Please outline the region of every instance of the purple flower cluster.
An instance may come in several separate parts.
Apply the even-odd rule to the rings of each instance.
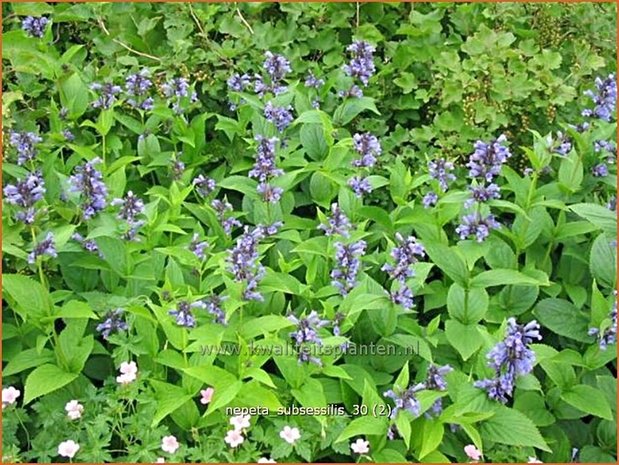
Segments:
[[[582,115],[586,117],[594,117],[608,122],[616,118],[615,112],[616,110],[617,86],[616,79],[614,74],[610,74],[605,80],[599,77],[595,78],[595,84],[597,92],[590,90],[586,91],[584,94],[592,99],[594,104],[593,109],[589,108],[582,111]]]
[[[456,233],[458,233],[461,240],[463,240],[473,235],[479,243],[483,242],[488,237],[491,230],[500,228],[501,224],[495,219],[494,215],[490,214],[486,216],[482,216],[479,212],[473,212],[463,217],[462,222],[456,229]]]
[[[198,233],[194,233],[192,240],[188,247],[189,251],[191,251],[199,260],[204,260],[206,256],[205,251],[209,246],[208,242],[199,240],[201,239]]]
[[[492,181],[500,174],[502,167],[512,155],[509,150],[504,144],[507,138],[503,135],[488,144],[478,140],[475,144],[475,152],[470,155],[468,164],[469,174],[474,183],[469,187],[472,196],[465,202],[465,208],[469,208],[474,204],[479,204],[487,202],[492,199],[500,198],[500,187]],[[474,236],[478,242],[483,242],[488,236],[491,229],[499,229],[500,225],[493,215],[482,216],[479,207],[475,212],[465,215],[461,220],[461,224],[455,229],[462,240],[470,236]]]
[[[384,397],[390,398],[394,401],[395,405],[391,412],[390,417],[391,419],[395,419],[399,410],[405,410],[411,413],[412,417],[417,417],[419,414],[421,406],[419,401],[416,396],[416,393],[426,388],[425,383],[419,383],[409,387],[405,390],[399,393],[397,393],[391,390],[384,392]]]
[[[258,144],[257,147],[256,160],[253,168],[249,171],[248,176],[258,179],[259,183],[257,190],[265,202],[276,203],[280,200],[283,193],[283,188],[272,186],[269,182],[274,178],[283,174],[283,170],[276,168],[276,156],[275,154],[276,146],[279,140],[278,138],[266,138],[258,134],[255,138]]]
[[[168,98],[170,103],[172,103],[172,108],[175,113],[179,115],[183,113],[183,109],[181,105],[182,98],[190,97],[190,101],[193,103],[197,101],[197,94],[193,92],[189,94],[190,87],[187,79],[183,77],[176,77],[178,78],[173,78],[162,85],[161,88],[166,98]]]
[[[28,16],[22,20],[21,28],[30,36],[40,38],[44,36],[45,28],[49,21],[48,17],[36,17]]]
[[[605,140],[596,140],[594,143],[594,149],[596,153],[602,152],[606,152],[614,156],[616,155],[617,150],[617,146],[613,141]]]
[[[215,323],[223,325],[227,325],[226,316],[224,311],[222,308],[222,302],[228,297],[222,297],[214,295],[205,300],[206,309],[210,314],[214,316]]]
[[[324,84],[325,83],[323,79],[318,78],[310,71],[306,77],[305,82],[305,87],[317,89],[321,88]]]
[[[263,67],[266,71],[270,78],[272,82],[276,82],[280,81],[284,78],[287,73],[291,72],[291,68],[289,62],[284,56],[267,51],[265,54],[265,60],[263,63]]]
[[[239,227],[242,225],[241,222],[234,217],[226,217],[227,212],[233,211],[233,207],[224,197],[224,200],[215,199],[211,202],[211,206],[215,211],[219,221],[223,228],[225,233],[229,235],[234,227]]]
[[[616,299],[617,293],[615,290],[614,294],[615,298],[611,311],[609,315],[610,324],[607,328],[602,331],[598,328],[590,328],[588,332],[589,336],[596,336],[598,340],[598,344],[600,349],[604,351],[606,350],[608,345],[611,345],[617,342],[617,301]]]
[[[425,250],[414,236],[409,236],[405,239],[400,233],[396,233],[396,239],[399,245],[392,249],[391,256],[395,261],[395,265],[390,264],[386,264],[381,268],[388,273],[392,279],[398,281],[399,287],[397,291],[389,293],[393,302],[404,307],[404,308],[409,309],[413,307],[413,295],[412,291],[406,282],[408,278],[414,276],[413,265],[418,262],[418,257],[425,257]]]
[[[428,369],[425,384],[425,388],[431,390],[444,391],[447,389],[447,385],[444,376],[453,370],[450,365],[438,366],[431,364]],[[430,409],[430,416],[437,416],[441,414],[442,410],[442,399],[438,398],[433,404]]]
[[[265,228],[261,226],[257,226],[251,230],[248,226],[245,226],[243,234],[237,238],[236,244],[228,253],[227,261],[229,266],[229,271],[233,273],[235,282],[245,282],[245,288],[243,296],[246,300],[252,300],[263,301],[263,296],[256,289],[265,272],[264,268],[259,261],[259,251],[258,249],[259,241],[265,237]]]
[[[92,104],[93,108],[110,109],[116,101],[116,96],[123,91],[121,87],[112,83],[107,83],[103,84],[99,83],[94,83],[89,87],[98,94],[97,98]]]
[[[430,191],[423,197],[422,202],[425,208],[429,208],[435,205],[438,201],[438,196],[435,192],[431,191]]]
[[[373,54],[375,51],[375,47],[364,41],[355,41],[345,49],[352,55],[350,62],[343,67],[346,74],[354,78],[358,78],[367,87],[370,78],[376,71],[373,59]]]
[[[196,190],[201,196],[206,197],[212,193],[216,188],[216,182],[212,178],[206,177],[201,174],[193,179],[192,183]]]
[[[442,191],[445,192],[447,191],[449,186],[449,182],[453,181],[457,178],[452,172],[454,169],[454,164],[451,162],[443,158],[439,158],[428,162],[428,170],[429,174],[433,179],[437,180]]]
[[[552,151],[560,155],[564,156],[568,154],[572,148],[572,144],[571,140],[567,135],[560,131],[556,132],[556,139],[552,141]]]
[[[111,205],[114,206],[121,206],[120,210],[118,214],[118,218],[126,221],[129,229],[124,235],[124,238],[128,240],[134,240],[136,236],[138,229],[144,224],[144,220],[137,220],[136,217],[144,212],[144,204],[142,200],[129,191],[123,200],[119,198],[112,200]]]
[[[363,97],[363,91],[360,87],[356,85],[352,85],[348,90],[342,90],[338,91],[338,96],[342,98],[352,97],[355,98],[359,98]]]
[[[251,79],[249,75],[245,74],[241,75],[235,72],[227,81],[227,85],[230,90],[237,92],[242,92],[247,87],[251,84]]]
[[[52,257],[57,257],[57,252],[55,248],[54,239],[53,233],[48,232],[45,239],[35,246],[28,256],[27,260],[29,264],[35,264],[38,257],[46,255]]]
[[[592,175],[595,177],[603,177],[607,176],[609,172],[606,163],[599,163],[592,168]]]
[[[317,357],[312,356],[308,346],[313,344],[318,346],[322,345],[322,340],[318,335],[318,330],[323,327],[329,324],[329,320],[321,320],[316,311],[312,310],[308,316],[299,318],[289,314],[288,319],[296,325],[296,331],[290,333],[290,337],[292,338],[299,353],[298,358],[300,363],[303,362],[307,363],[311,362],[321,366],[322,364],[321,360]]]
[[[80,233],[76,232],[71,236],[72,239],[81,244],[84,250],[92,253],[96,252],[101,255],[99,251],[98,247],[95,241],[91,239],[85,239]]]
[[[359,176],[355,176],[349,179],[348,184],[351,188],[357,197],[361,197],[365,194],[368,194],[372,192],[372,186],[367,178],[363,178]]]
[[[509,149],[502,144],[507,140],[505,135],[501,135],[495,140],[489,143],[485,143],[482,141],[477,141],[474,146],[475,150],[470,156],[469,161],[466,166],[469,168],[469,177],[476,178],[490,182],[499,175],[503,165],[511,156]]]
[[[283,132],[292,122],[294,118],[292,114],[292,106],[283,107],[275,106],[269,101],[265,106],[264,111],[264,115],[266,119],[270,122],[274,124],[279,132]]]
[[[98,157],[82,165],[75,168],[75,174],[69,178],[70,191],[79,193],[82,198],[82,214],[84,219],[88,220],[94,216],[106,206],[107,187],[103,181],[101,172],[93,167],[97,164],[102,162]]]
[[[64,129],[62,132],[62,133],[64,137],[67,142],[72,142],[75,140],[75,136],[74,135],[70,129]]]
[[[24,210],[18,212],[16,216],[18,220],[28,225],[34,224],[36,212],[34,208],[34,204],[43,198],[45,191],[45,184],[40,172],[29,173],[23,180],[17,182],[15,185],[11,184],[6,185],[4,189],[4,197],[7,203],[20,207]]]
[[[148,69],[143,69],[139,72],[128,76],[125,81],[125,87],[127,94],[131,97],[126,101],[134,108],[135,108],[147,111],[152,110],[154,105],[154,101],[152,97],[147,97],[146,95],[151,87],[153,82],[149,79],[150,73]]]
[[[185,163],[180,160],[177,156],[175,156],[172,161],[171,168],[172,178],[177,181],[181,179],[185,171]]]
[[[377,137],[369,133],[360,134],[358,133],[353,135],[353,144],[356,151],[361,155],[361,159],[357,159],[352,162],[354,167],[365,167],[370,168],[374,166],[377,160],[377,157],[383,152],[379,141]]]
[[[39,151],[36,148],[36,144],[42,142],[42,138],[33,132],[21,132],[11,131],[9,142],[11,146],[17,150],[18,157],[17,160],[18,165],[23,165],[27,162],[34,160]]]
[[[351,244],[344,244],[338,241],[334,244],[336,251],[335,260],[336,258],[336,267],[331,271],[332,285],[338,289],[341,295],[345,296],[354,288],[357,283],[357,276],[361,268],[361,264],[360,257],[365,254],[366,246],[366,241],[360,240]]]
[[[514,317],[507,319],[507,333],[503,341],[499,342],[487,355],[488,366],[496,372],[494,378],[476,381],[474,385],[487,391],[489,397],[502,403],[506,403],[513,393],[516,377],[520,375],[526,375],[532,371],[535,360],[535,354],[528,346],[534,339],[541,340],[539,332],[539,326],[535,320],[523,325],[517,324]]]
[[[328,220],[328,224],[322,224],[318,226],[318,229],[323,230],[327,236],[338,234],[346,238],[350,236],[350,230],[352,226],[348,218],[340,208],[336,202],[331,205],[331,216]]]
[[[186,301],[180,301],[177,305],[176,309],[171,310],[168,312],[171,316],[175,317],[177,325],[188,328],[192,328],[196,326],[196,321],[193,312],[193,308],[206,308],[206,304],[200,300],[190,304],[190,303]]]
[[[124,311],[121,307],[107,312],[104,322],[96,326],[96,331],[100,333],[104,339],[108,339],[111,334],[116,332],[128,330],[128,325],[124,319]]]

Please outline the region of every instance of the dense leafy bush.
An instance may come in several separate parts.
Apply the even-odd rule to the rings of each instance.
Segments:
[[[3,207],[3,452],[6,461],[322,461],[431,462],[616,461],[616,153],[615,7],[607,4],[147,4],[4,4],[3,63],[4,196]]]

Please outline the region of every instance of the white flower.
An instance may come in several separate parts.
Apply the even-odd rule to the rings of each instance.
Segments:
[[[76,400],[72,400],[65,405],[65,411],[67,412],[67,416],[72,420],[80,419],[84,409],[84,407]]]
[[[165,452],[172,454],[180,447],[180,445],[174,435],[170,435],[168,436],[164,436],[162,439],[161,445],[161,449]]]
[[[116,379],[118,383],[123,384],[128,384],[134,381],[137,377],[138,368],[135,362],[131,361],[132,362],[122,362],[119,370],[121,374]]]
[[[528,463],[543,463],[543,462],[539,460],[535,457],[528,456]]]
[[[278,463],[275,460],[264,457],[260,457],[262,458],[258,459],[257,463]]]
[[[360,438],[353,443],[350,446],[353,452],[359,454],[367,454],[369,451],[369,442]]]
[[[229,430],[226,435],[224,441],[229,444],[230,447],[235,448],[245,441],[241,431],[235,429],[233,430]]]
[[[470,444],[466,446],[465,445],[464,450],[465,454],[471,459],[475,461],[478,461],[482,456],[482,452],[473,445]]]
[[[156,463],[165,463],[165,459],[162,457],[158,457],[156,461]]]
[[[17,389],[12,386],[7,387],[9,388],[2,388],[2,407],[4,410],[5,406],[14,404],[21,394],[21,392]]]
[[[60,443],[58,447],[58,455],[69,458],[73,458],[80,448],[79,444],[72,440],[68,440]]]
[[[214,394],[214,389],[210,387],[204,390],[201,390],[201,397],[200,402],[205,405],[206,404],[210,403]]]
[[[295,427],[291,428],[290,426],[285,426],[280,433],[280,437],[290,444],[294,444],[301,436],[299,429]]]
[[[243,414],[230,418],[230,424],[237,430],[245,429],[250,427],[250,423],[251,415],[241,415]]]

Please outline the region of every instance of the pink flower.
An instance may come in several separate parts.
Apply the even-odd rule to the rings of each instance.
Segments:
[[[67,412],[67,416],[72,420],[75,420],[80,418],[83,412],[84,408],[77,400],[72,400],[65,405],[65,411]]]
[[[164,436],[162,439],[161,445],[161,449],[165,452],[172,454],[180,447],[180,445],[174,435],[170,435],[168,436]]]
[[[72,459],[80,448],[79,444],[72,440],[68,440],[60,443],[58,447],[58,455]]]
[[[465,445],[464,450],[465,454],[471,459],[477,461],[482,457],[482,452],[473,445],[471,444],[470,444],[466,446]]]
[[[260,457],[262,458],[258,459],[257,463],[278,463],[274,460],[269,458],[264,457]]]
[[[201,395],[200,403],[205,405],[211,402],[212,398],[214,394],[214,389],[211,387],[208,388],[200,391]]]
[[[280,433],[280,437],[290,444],[294,444],[301,436],[299,429],[295,427],[291,428],[290,426],[285,426]]]
[[[543,462],[539,460],[535,457],[529,456],[528,459],[528,463],[543,463]]]
[[[118,383],[123,384],[128,384],[134,381],[137,377],[138,368],[135,362],[131,361],[132,362],[122,362],[119,370],[121,374],[116,379]]]
[[[12,386],[7,387],[9,388],[2,388],[2,408],[4,409],[7,405],[11,405],[15,403],[18,397],[20,397],[21,393],[20,391]]]
[[[250,423],[251,415],[239,415],[234,417],[233,416],[230,420],[230,424],[235,427],[233,428],[236,430],[241,430],[250,427]]]
[[[224,441],[229,444],[230,447],[235,448],[245,441],[241,431],[235,429],[233,430],[229,430],[226,435]]]
[[[351,444],[351,448],[354,453],[361,454],[367,454],[369,451],[369,442],[360,438],[355,441],[355,442]]]

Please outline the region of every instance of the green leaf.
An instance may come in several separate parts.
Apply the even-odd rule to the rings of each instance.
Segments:
[[[76,119],[83,115],[88,108],[90,101],[90,95],[87,87],[78,73],[75,73],[60,83],[60,100],[64,107],[68,108],[69,112],[69,117],[72,119]]]
[[[589,221],[596,226],[604,231],[610,237],[617,237],[617,220],[615,212],[614,212],[603,206],[597,204],[587,203],[579,203],[581,204],[571,205],[569,208],[577,214]]]
[[[38,282],[33,280],[27,276],[15,274],[3,274],[2,280],[4,295],[9,297],[15,302],[16,306],[15,310],[26,320],[30,317],[40,318],[51,314],[53,306],[48,291]]]
[[[538,279],[518,271],[511,269],[495,269],[491,270],[485,271],[471,279],[471,287],[480,287],[484,288],[493,286],[512,285],[531,285],[546,286],[550,284],[547,278],[543,280]]]
[[[422,459],[439,447],[442,441],[444,433],[444,427],[441,421],[434,420],[426,420],[423,425],[422,436],[422,446],[419,452],[419,459]]]
[[[579,190],[583,180],[584,175],[583,164],[576,152],[572,151],[568,156],[563,158],[559,170],[558,177],[560,185],[565,189],[573,193]]]
[[[365,110],[369,110],[375,114],[380,116],[380,113],[376,107],[374,99],[367,97],[362,97],[360,98],[350,98],[336,108],[333,118],[334,122],[338,125],[344,126],[353,120],[358,115]]]
[[[216,389],[214,393],[213,398],[205,414],[209,415],[218,409],[224,407],[232,402],[240,391],[243,386],[243,381],[236,381],[229,385],[224,388]]]
[[[561,397],[565,402],[582,411],[607,420],[613,420],[613,415],[610,406],[606,400],[602,391],[589,385],[581,384],[572,387],[567,391],[562,392]]]
[[[76,300],[71,300],[63,305],[62,309],[58,313],[54,315],[54,318],[82,318],[97,319],[99,318],[92,310],[89,304],[85,302],[81,302]]]
[[[591,248],[590,259],[589,265],[591,273],[596,280],[608,288],[613,288],[616,283],[616,264],[617,262],[616,247],[611,246],[611,242],[606,234],[600,234],[594,241]]]
[[[186,402],[192,400],[192,395],[188,394],[183,388],[170,384],[154,380],[152,380],[151,383],[155,390],[155,397],[157,408],[151,424],[152,428],[156,427],[160,421],[181,407]]]
[[[48,349],[44,349],[40,352],[35,348],[24,350],[14,355],[2,371],[3,376],[10,376],[41,365],[45,363],[49,363],[54,361],[54,353]]]
[[[495,414],[481,425],[482,437],[488,440],[503,444],[524,447],[528,446],[551,452],[551,450],[532,421],[522,413],[518,411],[504,406],[500,406],[495,410]]]
[[[351,421],[334,442],[341,442],[355,436],[378,435],[386,435],[388,424],[386,417],[362,416]]]
[[[445,333],[448,341],[460,354],[465,361],[471,357],[481,346],[483,341],[477,325],[465,325],[455,320],[448,320],[445,324]]]
[[[467,291],[457,283],[453,283],[449,289],[447,297],[447,307],[450,316],[465,324],[474,324],[481,320],[484,316],[488,308],[489,300],[488,293],[482,288],[473,288]]]
[[[557,334],[583,342],[591,343],[594,339],[593,337],[588,335],[589,323],[589,318],[582,312],[567,300],[554,298],[550,298],[539,301],[533,312],[541,324]]]
[[[33,400],[39,397],[57,390],[68,384],[77,378],[79,374],[73,373],[69,373],[52,364],[45,364],[37,368],[30,373],[26,379],[25,386],[24,404],[28,404]]]
[[[464,259],[457,249],[458,248],[451,248],[442,244],[427,242],[424,242],[424,246],[431,260],[448,276],[463,287],[466,287],[468,283],[469,273]]]
[[[328,153],[329,147],[327,143],[322,125],[318,124],[306,124],[301,127],[300,134],[300,140],[303,147],[310,158],[317,161],[324,159]]]

